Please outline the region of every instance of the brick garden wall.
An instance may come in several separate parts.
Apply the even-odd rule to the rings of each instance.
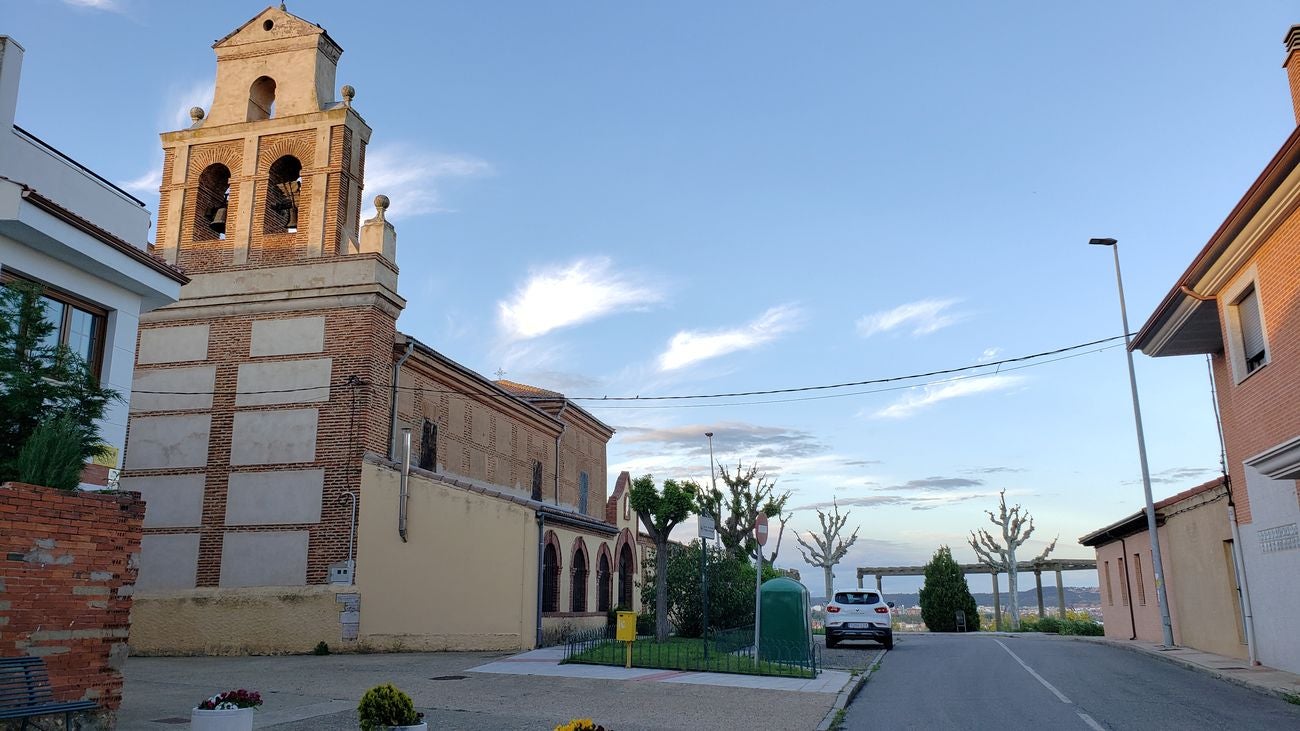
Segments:
[[[3,553],[0,569],[0,657],[39,656],[46,660],[56,700],[94,700],[111,713],[120,706],[123,679],[119,669],[127,654],[129,620],[145,505],[137,493],[101,494],[70,492],[18,483],[0,484],[0,547]]]

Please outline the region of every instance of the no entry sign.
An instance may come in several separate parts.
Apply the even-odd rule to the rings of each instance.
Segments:
[[[755,538],[760,546],[765,546],[768,536],[768,519],[765,513],[760,512],[757,516],[754,531]]]

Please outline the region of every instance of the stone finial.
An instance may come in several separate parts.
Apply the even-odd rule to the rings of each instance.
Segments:
[[[375,197],[374,202],[378,218],[382,220],[385,218],[385,214],[390,205],[390,200],[388,196],[381,194]]]
[[[189,115],[193,123],[197,124],[199,122],[203,120],[205,116],[205,112],[203,108],[196,106],[189,109]]]
[[[351,106],[352,101],[355,97],[356,91],[354,87],[350,85],[342,85],[340,92],[346,106]]]
[[[379,254],[391,262],[396,262],[396,233],[393,225],[385,220],[385,213],[391,203],[387,195],[377,195],[374,199],[376,214],[373,218],[366,220],[361,227],[359,240],[358,252],[363,253],[371,252]]]

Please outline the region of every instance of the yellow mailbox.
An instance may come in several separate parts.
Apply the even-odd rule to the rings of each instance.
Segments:
[[[616,614],[616,641],[631,642],[636,640],[636,613],[628,611],[618,611]]]

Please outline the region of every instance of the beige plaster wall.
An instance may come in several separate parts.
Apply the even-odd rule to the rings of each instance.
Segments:
[[[445,485],[413,473],[409,485],[407,543],[400,539],[397,526],[399,479],[398,471],[367,462],[363,465],[357,551],[357,585],[363,596],[360,630],[362,641],[381,647],[399,646],[408,650],[511,650],[533,647],[536,604],[537,529],[533,511],[523,505]]]
[[[1230,554],[1225,549],[1225,542],[1232,539],[1225,498],[1171,516],[1162,529],[1170,549],[1164,556],[1168,572],[1179,580],[1167,583],[1181,644],[1209,652],[1245,659],[1247,652],[1235,587],[1235,573],[1230,564]]]
[[[334,649],[348,649],[341,639],[340,612],[344,606],[336,601],[336,595],[355,591],[354,586],[320,586],[229,589],[204,588],[162,593],[137,593],[131,612],[130,652],[134,655],[222,655],[308,653],[319,641],[325,641]]]

